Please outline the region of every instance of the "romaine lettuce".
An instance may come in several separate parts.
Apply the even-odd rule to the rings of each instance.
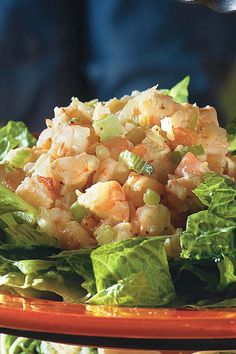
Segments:
[[[98,293],[88,301],[89,303],[125,306],[158,306],[165,305],[172,301],[175,297],[175,291],[170,274],[163,241],[157,237],[145,238],[141,237],[112,243],[101,246],[94,250],[91,254],[97,289]]]
[[[188,75],[173,87],[170,89],[168,89],[160,90],[167,95],[171,96],[175,102],[180,103],[184,103],[188,102],[188,94],[189,96],[188,90],[188,86],[190,81],[190,77]]]
[[[7,154],[10,150],[15,148],[18,147],[31,147],[36,144],[36,140],[34,137],[28,130],[28,129],[23,122],[21,122],[9,121],[6,126],[0,128],[0,161],[4,160],[6,158]]]

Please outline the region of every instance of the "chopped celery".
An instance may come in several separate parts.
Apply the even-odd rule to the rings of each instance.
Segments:
[[[99,245],[103,245],[104,244],[109,243],[115,240],[116,235],[116,231],[109,225],[105,224],[103,224],[97,228],[95,232],[95,236],[97,241]]]
[[[112,114],[100,119],[94,121],[93,126],[97,135],[99,136],[102,141],[104,141],[112,137],[114,137],[119,136],[123,134],[123,128],[119,121],[117,116],[113,114]]]
[[[199,113],[197,111],[191,118],[189,124],[189,128],[192,130],[194,130],[196,127],[199,117]]]
[[[80,205],[76,200],[76,202],[72,204],[70,208],[70,212],[75,221],[80,222],[82,221],[87,214],[87,212],[84,206]]]
[[[143,200],[146,205],[151,206],[155,206],[159,205],[160,201],[160,195],[158,193],[151,189],[147,189],[145,193],[144,192]]]
[[[191,146],[186,146],[184,147],[180,150],[176,150],[172,152],[171,151],[170,157],[172,162],[176,164],[180,162],[185,155],[189,152],[193,153],[196,157],[197,156],[204,154],[204,149],[202,145],[193,145]]]
[[[153,174],[155,170],[154,166],[153,166],[140,158],[139,156],[127,150],[125,150],[121,152],[119,156],[119,160],[124,163],[125,163],[128,168],[131,169],[140,174],[148,175],[149,176]]]
[[[14,168],[18,168],[22,169],[25,165],[26,163],[30,162],[33,155],[33,153],[31,149],[27,148],[21,148],[10,151],[10,152],[7,157],[7,162]]]

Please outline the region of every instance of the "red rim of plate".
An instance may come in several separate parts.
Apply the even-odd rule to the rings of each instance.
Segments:
[[[69,304],[44,300],[26,298],[10,295],[0,295],[0,327],[5,328],[18,329],[38,332],[103,337],[111,337],[159,339],[197,339],[236,338],[236,309],[206,309],[202,310],[188,309],[170,309],[162,308],[158,309],[138,308],[123,308],[103,306]]]

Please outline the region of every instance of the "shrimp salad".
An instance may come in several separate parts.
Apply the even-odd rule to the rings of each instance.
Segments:
[[[209,106],[202,108],[188,102],[188,76],[170,90],[153,87],[142,92],[134,91],[131,95],[102,102],[95,100],[84,103],[73,97],[69,106],[55,109],[53,119],[46,119],[46,129],[35,139],[22,122],[10,122],[0,129],[0,291],[25,296],[101,305],[122,306],[219,306],[236,306],[236,232],[236,159],[234,153],[236,122],[229,123],[228,132],[219,126],[216,110]]]

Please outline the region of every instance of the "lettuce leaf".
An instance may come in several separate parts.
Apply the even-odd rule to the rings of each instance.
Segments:
[[[208,211],[217,215],[222,218],[236,220],[236,183],[227,177],[219,175],[212,173],[208,173],[204,175],[204,180],[193,192],[200,200],[202,203],[208,207]]]
[[[16,213],[15,216],[17,217],[19,221],[26,223],[30,225],[34,225],[36,222],[37,210],[32,206],[13,192],[1,184],[0,185],[0,215],[5,214],[10,212],[12,213]]]
[[[94,273],[91,257],[91,253],[95,248],[91,246],[90,248],[86,248],[78,250],[70,251],[66,251],[62,252],[57,255],[52,256],[57,262],[61,267],[65,267],[67,265],[73,269],[73,271],[84,279],[82,286],[87,292],[93,295],[97,292]]]
[[[0,285],[4,290],[14,294],[30,297],[63,299],[66,302],[83,302],[83,299],[86,295],[86,291],[81,288],[81,282],[84,280],[76,274],[71,268],[61,268],[56,261],[50,260],[30,260],[12,261],[1,256],[0,257]]]
[[[159,306],[166,305],[175,298],[175,291],[170,274],[164,246],[163,241],[157,237],[143,238],[140,237],[128,240],[110,243],[99,247],[92,252],[91,256],[98,293],[87,302],[97,304],[105,304],[113,306]]]
[[[31,147],[36,144],[36,140],[34,137],[28,130],[28,129],[23,122],[21,122],[9,121],[4,127],[0,128],[0,161],[4,160],[6,158],[7,154],[10,150],[15,148],[18,147]]]
[[[190,78],[191,77],[187,76],[183,79],[173,87],[170,89],[168,89],[160,90],[167,95],[171,96],[175,102],[180,103],[184,103],[188,102],[188,97],[189,93],[188,92],[188,88],[190,80]]]
[[[180,239],[182,251],[180,256],[183,258],[199,259],[214,258],[220,257],[222,254],[231,255],[235,252],[235,245],[236,225],[231,221],[221,218],[214,214],[207,211],[200,211],[200,212],[190,215],[187,220],[186,231],[182,232]]]
[[[222,257],[222,255],[234,257],[236,252],[235,246],[236,244],[236,183],[224,176],[211,173],[209,173],[204,176],[203,184],[202,182],[193,192],[207,208],[207,210],[190,215],[187,220],[186,229],[181,235],[180,240],[182,249],[181,258],[202,259],[212,258],[211,259]]]
[[[228,134],[227,137],[228,141],[230,145],[229,147],[229,151],[234,155],[236,152],[236,117],[226,126],[226,130]]]
[[[13,336],[11,335],[6,335],[2,334],[1,337],[1,346],[2,354],[44,354],[41,350],[41,341],[39,340]]]

